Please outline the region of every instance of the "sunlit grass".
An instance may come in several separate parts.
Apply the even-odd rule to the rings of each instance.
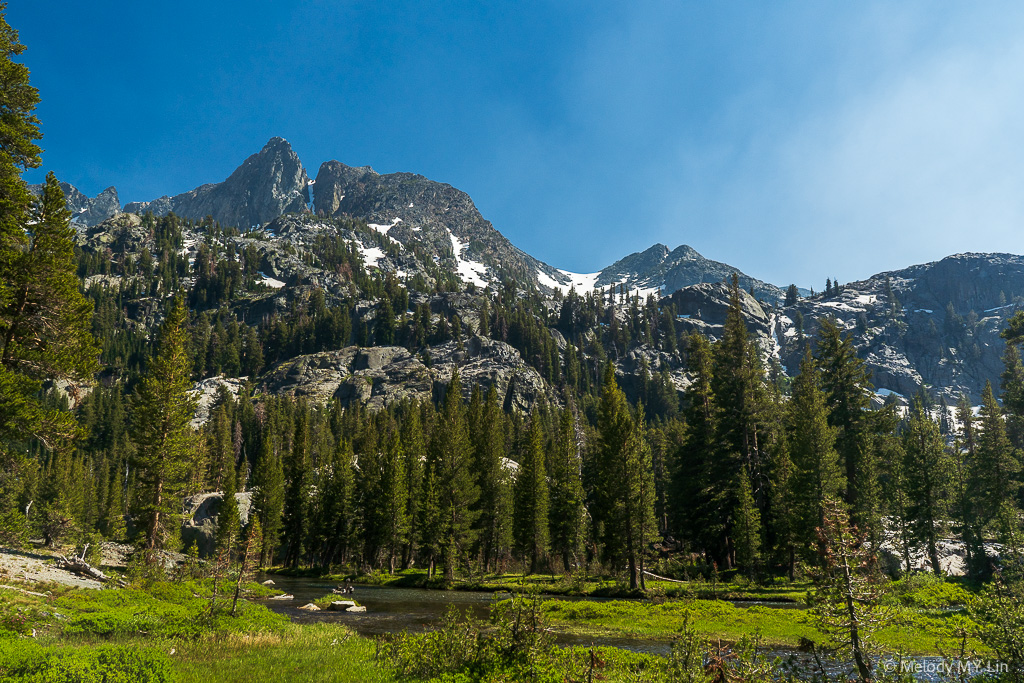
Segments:
[[[356,636],[344,626],[324,623],[294,626],[274,634],[235,634],[224,638],[203,640],[183,645],[174,657],[175,667],[184,681],[209,680],[219,683],[250,683],[254,681],[335,682],[364,681],[370,683],[394,680],[390,673],[375,661],[375,642]]]

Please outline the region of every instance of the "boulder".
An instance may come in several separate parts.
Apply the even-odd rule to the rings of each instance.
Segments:
[[[327,610],[334,611],[347,611],[351,608],[357,607],[356,601],[346,600],[342,600],[338,601],[332,601],[329,606]]]
[[[364,606],[356,605],[358,606],[353,606],[346,609],[345,612],[350,613],[365,613],[368,609]]]
[[[281,595],[273,596],[268,599],[272,600],[295,600],[294,595],[288,594],[283,594]]]
[[[321,611],[320,607],[313,603],[306,603],[308,604],[298,607],[298,609],[306,611]]]
[[[224,497],[223,492],[213,492],[193,495],[185,500],[184,507],[187,516],[183,522],[181,531],[183,547],[188,548],[195,542],[201,556],[208,556],[214,552],[218,517]],[[235,493],[235,503],[238,507],[240,518],[243,525],[247,524],[252,503],[252,491]]]

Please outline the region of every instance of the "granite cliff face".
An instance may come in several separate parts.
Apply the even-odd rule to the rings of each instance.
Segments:
[[[72,221],[87,226],[94,226],[121,213],[121,207],[115,187],[109,187],[93,198],[87,196],[72,185],[61,181],[59,184],[65,196],[66,207],[72,214]],[[43,184],[29,186],[30,191],[38,196],[42,193]]]
[[[314,208],[318,215],[328,217],[346,216],[361,219],[392,240],[407,246],[417,245],[459,274],[462,280],[481,286],[499,282],[504,276],[523,283],[537,284],[537,271],[554,270],[518,249],[481,215],[469,195],[447,184],[436,182],[412,173],[379,174],[370,167],[350,167],[334,160],[321,164],[313,189]]]
[[[251,156],[223,182],[203,185],[191,191],[171,197],[164,197],[148,202],[134,202],[125,206],[125,211],[139,214],[150,212],[158,216],[173,212],[182,217],[198,220],[211,216],[223,225],[246,229],[264,224],[286,213],[299,212],[305,209],[308,203],[308,177],[299,159],[287,141],[276,136],[266,144],[261,151]]]
[[[872,374],[874,384],[884,394],[894,392],[908,398],[922,389],[953,402],[960,393],[966,393],[976,405],[987,380],[998,388],[1005,345],[998,335],[1015,311],[1024,307],[1024,257],[1007,254],[957,254],[935,262],[879,274],[868,279],[844,285],[838,294],[802,299],[795,305],[781,309],[775,319],[773,334],[779,342],[781,362],[795,372],[807,338],[814,334],[825,317],[835,318],[854,340],[859,354]]]
[[[772,303],[777,302],[784,294],[779,287],[753,278],[726,264],[708,259],[689,246],[682,245],[673,250],[662,244],[657,244],[644,251],[631,254],[602,270],[596,280],[596,286],[603,287],[622,284],[627,290],[656,291],[668,295],[684,287],[704,283],[720,283],[729,279],[735,272],[738,276],[741,288],[748,291],[752,288],[756,296]]]
[[[255,379],[269,391],[364,402],[379,409],[405,396],[435,396],[455,365],[473,382],[496,383],[501,393],[523,410],[540,393],[558,396],[532,366],[539,367],[536,347],[526,364],[509,337],[480,335],[479,318],[484,299],[498,291],[509,300],[533,298],[538,325],[547,328],[563,353],[568,343],[555,326],[571,288],[579,294],[612,287],[673,305],[677,332],[697,331],[717,339],[730,301],[725,280],[738,273],[745,319],[767,362],[776,361],[786,372],[795,373],[805,348],[826,317],[834,317],[852,338],[882,397],[894,392],[907,398],[922,389],[951,401],[964,392],[976,403],[987,380],[998,386],[1004,346],[998,335],[1009,317],[1024,304],[1024,257],[1007,254],[962,254],[849,283],[833,294],[802,298],[786,308],[780,289],[703,256],[687,245],[671,249],[661,244],[630,255],[595,273],[576,274],[554,268],[520,251],[480,214],[470,196],[452,186],[409,173],[380,174],[368,167],[351,167],[334,160],[321,165],[313,186],[288,142],[276,137],[225,180],[177,196],[128,205],[121,215],[114,187],[91,199],[64,183],[68,204],[79,223],[79,244],[84,252],[107,259],[131,255],[136,264],[143,250],[157,250],[154,233],[137,214],[171,212],[197,220],[210,214],[224,226],[262,226],[262,230],[217,235],[216,243],[249,260],[249,270],[259,270],[258,286],[230,303],[233,315],[253,326],[304,305],[313,292],[323,292],[328,306],[348,301],[354,325],[373,329],[381,296],[356,288],[351,272],[323,266],[313,251],[331,243],[356,254],[369,275],[406,284],[409,311],[394,311],[402,319],[425,307],[434,321],[459,319],[464,335],[464,348],[450,341],[413,354],[399,347],[345,348],[283,360]],[[624,386],[640,386],[642,372],[664,370],[679,390],[687,384],[684,355],[638,344],[609,350]],[[584,339],[575,341],[584,356],[613,320],[625,325],[630,304],[617,295],[612,314],[591,322]],[[150,330],[159,317],[159,296],[126,301],[124,308],[138,327]],[[192,261],[209,236],[202,225],[184,225],[180,255]],[[117,287],[139,278],[115,270],[87,275],[85,286]],[[183,286],[192,286],[195,274],[181,270]],[[306,209],[311,186],[314,212]]]

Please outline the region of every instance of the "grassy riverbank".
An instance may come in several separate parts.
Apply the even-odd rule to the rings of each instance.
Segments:
[[[583,601],[521,598],[501,602],[491,624],[478,624],[450,616],[434,631],[418,636],[394,635],[382,646],[337,623],[294,624],[256,600],[243,600],[233,616],[229,596],[214,597],[212,579],[175,582],[160,581],[129,589],[97,590],[45,584],[4,588],[0,605],[0,679],[14,682],[47,681],[167,683],[211,679],[219,683],[265,681],[512,681],[535,669],[554,681],[596,672],[606,681],[663,680],[681,656],[680,645],[689,642],[702,651],[721,640],[737,645],[750,658],[761,656],[749,646],[794,648],[807,641],[824,642],[806,609],[754,605],[742,608],[723,600],[678,599]],[[974,597],[956,584],[935,579],[916,579],[892,584],[889,601],[895,620],[877,634],[876,641],[885,651],[932,656],[949,650],[959,630],[978,631],[958,606]],[[589,636],[629,636],[675,643],[671,658],[637,654],[613,648],[557,648],[551,640],[558,632]],[[265,596],[267,588],[249,583],[248,596]],[[984,650],[972,637],[968,649]]]
[[[770,647],[796,648],[807,642],[825,643],[825,637],[815,626],[808,610],[782,609],[762,606],[738,607],[724,601],[680,600],[656,603],[629,601],[589,602],[548,601],[543,604],[543,609],[554,630],[588,636],[637,636],[669,642],[676,637],[684,624],[706,638],[736,643],[746,638],[756,638]],[[939,655],[954,640],[958,629],[971,625],[966,617],[955,611],[894,608],[893,623],[879,631],[875,640],[886,650],[917,655]],[[972,640],[969,644],[976,649],[981,644]]]
[[[780,580],[763,586],[741,579],[733,581],[711,582],[701,580],[681,582],[651,579],[646,582],[647,591],[632,590],[619,580],[607,577],[554,574],[533,574],[509,573],[462,577],[446,583],[439,574],[430,579],[426,570],[418,569],[401,570],[394,573],[380,572],[365,574],[326,574],[314,569],[294,570],[277,566],[267,571],[271,574],[299,577],[319,578],[340,583],[348,579],[357,584],[393,587],[488,592],[539,592],[545,595],[618,598],[682,597],[709,600],[726,600],[800,603],[805,601],[808,590],[813,589],[812,582]]]
[[[243,599],[232,616],[230,594],[214,596],[212,580],[154,583],[142,588],[109,590],[79,589],[53,584],[20,585],[3,588],[0,603],[0,680],[16,682],[41,681],[80,681],[84,683],[167,683],[175,681],[214,680],[219,683],[265,681],[391,681],[393,676],[375,661],[375,643],[337,624],[296,625],[259,603]],[[252,598],[266,596],[267,588],[250,583],[245,593]]]

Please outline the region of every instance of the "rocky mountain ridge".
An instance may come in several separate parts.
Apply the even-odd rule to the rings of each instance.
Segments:
[[[667,293],[692,284],[721,281],[739,269],[707,259],[685,244],[671,251],[662,244],[626,257],[594,274],[578,274],[555,268],[518,249],[481,215],[470,197],[459,189],[412,173],[379,174],[370,167],[351,167],[335,160],[322,163],[314,180],[310,180],[298,156],[285,139],[274,137],[259,152],[249,157],[223,182],[206,184],[182,194],[124,205],[123,212],[163,216],[171,213],[197,221],[209,216],[222,225],[248,230],[264,227],[282,216],[308,211],[311,198],[314,215],[324,218],[348,217],[362,220],[393,242],[407,245],[414,242],[456,273],[461,280],[482,287],[509,279],[565,294],[574,288],[581,293],[597,288],[618,287],[644,295]],[[69,207],[83,224],[92,227],[122,211],[114,187],[91,200],[68,184],[65,189]],[[742,286],[773,302],[781,296],[780,288],[740,273]]]
[[[120,213],[114,187],[91,199],[67,185],[68,205],[76,215],[82,250],[98,255],[121,252],[135,256],[156,245],[137,212],[174,213],[197,221],[209,215],[225,226],[242,225],[242,232],[218,235],[210,248],[226,248],[255,259],[266,293],[235,302],[231,310],[249,325],[285,311],[315,288],[326,292],[329,303],[352,295],[351,276],[322,264],[314,252],[325,243],[341,245],[358,253],[362,268],[407,284],[413,304],[427,304],[434,316],[457,316],[473,335],[484,290],[535,293],[546,299],[547,321],[563,352],[566,342],[552,324],[571,289],[582,295],[599,289],[617,308],[616,319],[625,324],[629,297],[654,298],[674,307],[677,331],[698,331],[717,338],[728,306],[728,292],[722,281],[738,273],[748,327],[763,348],[766,362],[776,361],[786,371],[795,372],[804,349],[825,316],[836,318],[851,335],[882,397],[894,393],[907,397],[922,389],[951,401],[964,392],[976,403],[986,380],[998,385],[1004,347],[998,335],[1009,317],[1024,303],[1024,257],[1008,254],[963,254],[878,275],[784,306],[782,290],[703,256],[685,244],[673,250],[660,243],[624,258],[596,273],[578,274],[553,268],[516,248],[480,214],[470,197],[456,188],[410,173],[380,174],[368,167],[351,167],[336,161],[323,163],[312,183],[287,141],[276,137],[221,183],[206,185],[178,196],[129,205]],[[416,354],[396,355],[366,379],[340,381],[329,394],[384,405],[398,394],[392,387],[412,381],[406,370],[420,378],[416,395],[434,393],[437,376]],[[683,356],[640,346],[613,349],[625,385],[632,384],[641,369],[665,371],[678,390],[687,384]],[[210,236],[194,225],[183,232],[182,252],[191,262]],[[513,349],[498,356],[505,393],[509,374],[528,375]],[[372,327],[380,301],[372,298],[360,301],[354,311],[363,325]],[[127,276],[96,274],[85,282],[113,286]],[[271,391],[305,391],[280,379],[265,380]],[[132,305],[148,311],[139,324],[150,324],[154,305]],[[322,361],[296,361],[289,367],[311,367]],[[444,362],[467,365],[467,357]],[[360,374],[346,365],[345,376]]]

